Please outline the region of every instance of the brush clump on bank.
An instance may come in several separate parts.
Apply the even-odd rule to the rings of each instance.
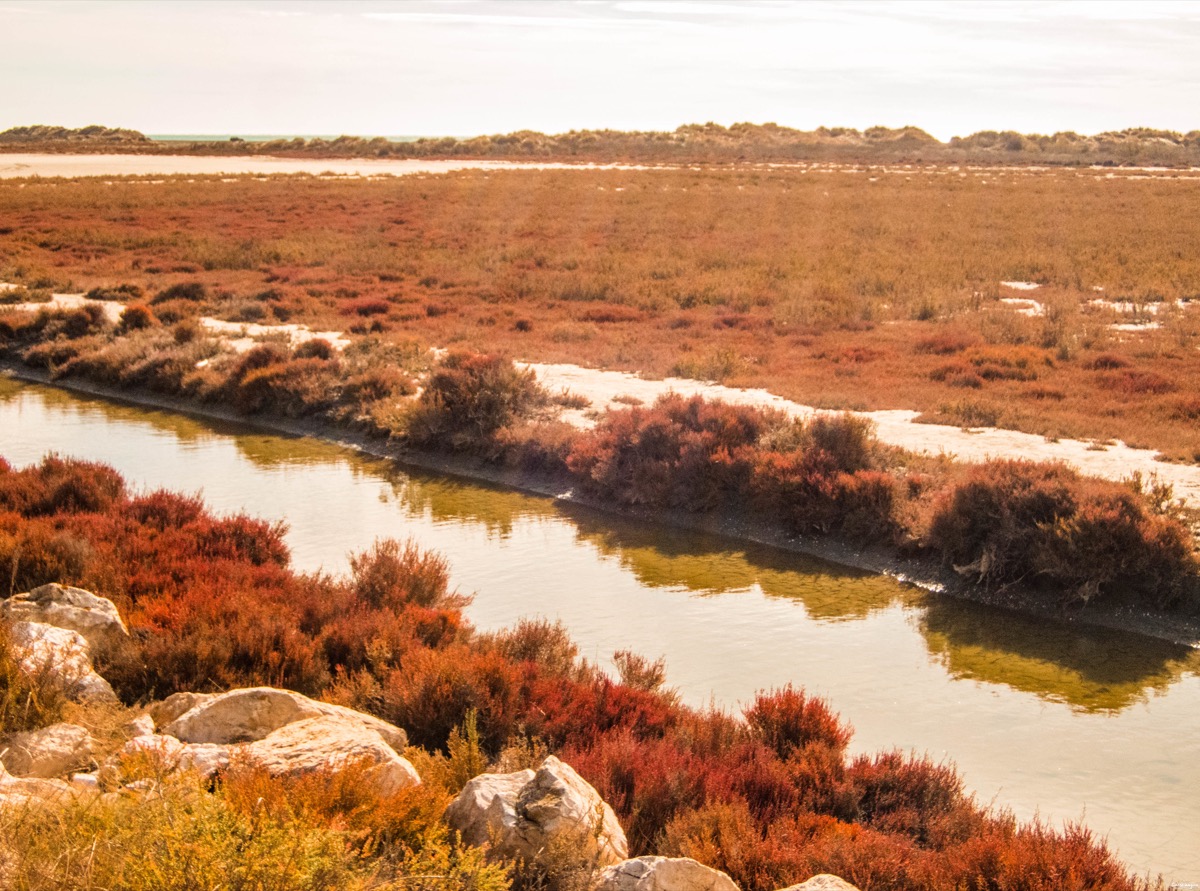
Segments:
[[[974,801],[951,766],[900,753],[848,756],[851,730],[826,703],[792,687],[760,694],[741,716],[680,705],[657,666],[626,654],[617,680],[585,661],[560,625],[534,619],[492,635],[476,632],[462,616],[463,598],[448,589],[446,563],[409,545],[381,541],[354,557],[349,576],[301,575],[290,570],[281,527],[243,516],[216,517],[196,498],[165,492],[131,493],[111,468],[52,458],[20,470],[0,461],[0,565],[11,566],[23,586],[55,580],[102,592],[118,606],[130,631],[94,654],[96,665],[129,707],[179,692],[270,684],[375,715],[407,731],[408,756],[426,782],[383,796],[348,771],[282,781],[238,764],[218,772],[211,785],[129,764],[141,792],[69,800],[24,810],[0,809],[0,868],[11,888],[163,888],[191,879],[197,887],[259,888],[271,877],[287,887],[353,889],[400,883],[406,887],[575,891],[589,884],[594,864],[576,848],[551,849],[530,863],[490,857],[453,837],[441,819],[448,798],[485,767],[505,773],[537,765],[556,752],[611,804],[629,842],[629,854],[685,855],[725,871],[746,891],[772,891],[822,872],[835,872],[863,889],[1019,888],[1040,891],[1072,886],[1129,891],[1142,887],[1085,828],[1025,824]],[[77,719],[114,727],[131,714],[112,704]],[[60,713],[46,710],[31,723],[56,720]]]

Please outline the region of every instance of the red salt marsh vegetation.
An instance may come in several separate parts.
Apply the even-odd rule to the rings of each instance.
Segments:
[[[1200,273],[1194,208],[1200,181],[1183,173],[1108,178],[1104,171],[975,169],[928,166],[848,169],[816,167],[472,172],[371,181],[289,177],[235,180],[4,181],[0,186],[0,276],[33,292],[71,288],[145,303],[167,323],[201,312],[240,322],[297,321],[439,346],[489,350],[528,360],[559,361],[763,387],[802,403],[832,408],[912,408],[940,421],[971,426],[998,425],[1051,436],[1127,442],[1158,449],[1173,460],[1196,461],[1200,446],[1195,397],[1200,370]],[[1036,291],[1017,290],[1001,282],[1038,283]]]
[[[509,771],[559,752],[612,803],[630,840],[631,853],[684,854],[725,870],[747,891],[771,891],[819,872],[836,872],[864,889],[1133,889],[1142,887],[1085,828],[1025,824],[974,801],[951,766],[896,752],[848,756],[851,729],[824,702],[791,687],[762,693],[738,715],[682,706],[662,682],[662,667],[627,654],[617,660],[621,677],[611,679],[586,662],[560,627],[536,620],[491,635],[474,631],[461,613],[465,599],[447,588],[445,562],[410,545],[381,540],[353,557],[348,576],[302,575],[290,570],[281,528],[244,516],[214,517],[197,498],[163,491],[130,492],[119,475],[103,465],[51,458],[19,471],[0,461],[0,546],[17,588],[53,579],[101,590],[118,604],[132,635],[98,652],[98,666],[128,706],[180,690],[273,683],[370,712],[405,727],[426,783],[386,796],[346,774],[280,782],[234,765],[206,791],[127,764],[157,785],[149,798],[117,796],[6,814],[6,876],[15,888],[148,888],[235,876],[241,887],[369,888],[392,882],[420,888],[581,889],[588,875],[571,851],[558,851],[512,872],[453,839],[439,819],[443,806],[464,779],[490,765]],[[120,745],[116,727],[131,714],[117,705],[81,712],[17,676],[0,639],[0,713],[6,726],[18,711],[25,726],[44,726],[65,716],[89,722],[105,745]]]

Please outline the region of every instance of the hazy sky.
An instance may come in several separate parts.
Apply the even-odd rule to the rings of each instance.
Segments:
[[[1132,2],[875,2],[772,2],[764,0],[412,0],[405,2],[181,0],[142,2],[0,0],[0,128],[31,123],[126,126],[150,133],[475,134],[530,129],[557,132],[581,128],[670,129],[687,122],[773,122],[800,128],[914,124],[943,139],[984,129],[1097,132],[1137,125],[1179,130],[1200,129],[1200,1]]]

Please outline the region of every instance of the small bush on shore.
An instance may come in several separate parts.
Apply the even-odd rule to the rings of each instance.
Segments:
[[[573,440],[566,462],[587,493],[626,505],[677,508],[689,511],[753,505],[765,519],[779,521],[795,532],[826,534],[836,532],[855,539],[891,540],[897,532],[895,480],[887,473],[868,469],[877,462],[878,445],[868,422],[848,415],[817,415],[808,422],[792,421],[759,409],[668,394],[650,408],[636,407],[608,412],[594,431],[582,433]]]
[[[992,586],[1018,582],[1047,588],[1065,599],[1085,602],[1100,597],[1133,596],[1163,609],[1180,603],[1196,586],[1198,568],[1186,527],[1174,518],[1151,514],[1143,497],[1128,486],[1079,476],[1064,465],[1011,460],[996,460],[969,468],[963,481],[943,492],[934,503],[926,541],[950,564]]]
[[[128,305],[121,314],[117,328],[117,334],[125,334],[131,331],[146,329],[157,324],[157,320],[149,307],[143,304],[135,303]]]
[[[581,480],[585,491],[628,505],[676,507],[694,511],[710,509],[725,500],[745,492],[750,476],[750,451],[773,421],[756,409],[670,394],[659,399],[651,408],[636,407],[608,412],[594,431],[579,437],[568,456],[567,465]]]
[[[447,355],[429,376],[416,404],[408,414],[403,435],[414,446],[425,448],[446,448],[462,452],[478,452],[493,449],[498,432],[546,404],[549,399],[531,371],[519,371],[510,360],[499,356],[459,352]]]

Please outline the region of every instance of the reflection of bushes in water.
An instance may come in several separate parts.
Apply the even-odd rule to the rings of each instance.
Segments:
[[[376,463],[340,446],[311,437],[258,432],[244,424],[192,416],[178,411],[160,410],[64,390],[54,387],[23,382],[0,377],[0,402],[27,396],[50,408],[60,408],[76,413],[85,412],[99,414],[112,423],[131,424],[169,433],[182,443],[194,443],[217,437],[229,437],[242,455],[256,467],[271,468],[283,465],[306,465],[350,461],[355,468]]]
[[[252,432],[241,426],[230,425],[232,429],[226,431],[236,446],[240,454],[256,467],[266,469],[284,466],[307,466],[321,464],[347,463],[358,473],[370,474],[372,466],[384,463],[376,459],[367,458],[344,447],[312,437],[272,433]]]
[[[26,382],[0,376],[0,402],[28,397],[49,408],[62,410],[71,414],[100,414],[108,422],[144,425],[170,433],[183,442],[195,442],[215,435],[243,431],[244,427],[201,419],[176,411],[163,411],[63,389],[59,387]]]
[[[1188,672],[1200,672],[1200,654],[1178,644],[1110,629],[1076,627],[944,598],[931,598],[919,624],[929,650],[955,678],[967,678],[1004,685],[1085,711],[1113,711],[1123,709],[1145,698],[1150,691],[1161,691]]]
[[[873,611],[887,607],[906,592],[894,579],[828,563],[808,556],[738,542],[701,532],[635,523],[611,517],[598,518],[581,508],[562,508],[576,527],[578,538],[596,547],[602,555],[615,557],[645,586],[663,588],[681,587],[699,594],[720,594],[747,590],[757,584],[766,595],[800,601],[811,617],[826,619],[864,618]]]
[[[517,521],[528,518],[548,518],[557,516],[557,509],[553,500],[472,481],[423,473],[407,469],[402,470],[392,465],[381,474],[390,485],[394,497],[415,514],[429,513],[434,521],[457,520],[481,523],[489,534],[504,538],[510,535]]]

